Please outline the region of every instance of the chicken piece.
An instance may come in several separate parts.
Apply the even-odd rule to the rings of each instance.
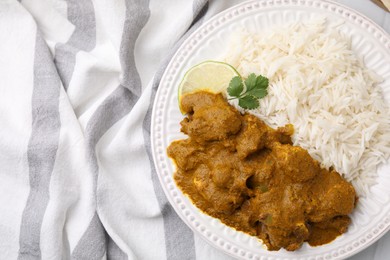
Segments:
[[[300,247],[305,240],[309,237],[309,231],[306,225],[306,219],[304,211],[305,195],[306,189],[300,184],[286,185],[279,183],[277,187],[274,182],[270,186],[270,190],[264,193],[256,193],[256,197],[251,198],[252,211],[252,221],[253,219],[262,224],[261,232],[265,234],[258,234],[266,244],[269,250],[277,250],[283,247],[289,250],[295,250]]]
[[[243,122],[242,120],[243,125],[236,139],[237,141],[236,147],[238,155],[242,159],[246,158],[249,155],[253,153],[262,149],[265,145],[267,138],[268,126],[263,122],[256,117],[249,114],[243,115]]]
[[[199,142],[221,140],[227,139],[230,135],[235,134],[241,129],[241,120],[239,112],[227,104],[221,94],[217,95],[205,92],[201,92],[197,95],[187,95],[182,98],[182,106],[185,111],[189,113],[189,116],[184,119],[181,123],[182,129],[180,130]]]
[[[195,186],[198,191],[207,202],[211,204],[216,211],[226,214],[230,214],[243,203],[245,196],[245,191],[240,189],[228,188],[218,186],[214,181],[210,181],[211,175],[213,175],[212,171],[208,167],[204,165],[200,165],[196,170],[194,174],[194,178],[193,182]]]
[[[217,105],[218,106],[222,105],[223,106],[227,106],[226,102],[221,94],[213,94],[205,91],[201,91],[194,94],[188,94],[183,97],[181,101],[181,107],[183,111],[187,114],[192,114],[198,110],[199,109],[205,107],[209,107]]]
[[[292,124],[288,124],[282,127],[279,127],[277,128],[276,133],[277,133],[279,142],[283,144],[288,144],[292,145],[292,142],[291,137],[294,133],[294,128]]]
[[[278,144],[279,143],[284,144],[288,144],[292,145],[291,135],[293,135],[294,131],[294,126],[290,124],[286,124],[285,126],[281,127],[279,127],[275,130],[267,126],[268,128],[268,134],[265,146],[267,148],[272,149],[274,144]]]
[[[275,143],[273,149],[273,154],[274,158],[278,165],[278,168],[283,169],[284,174],[290,178],[294,182],[304,182],[314,178],[320,171],[319,163],[311,158],[307,151],[302,148],[297,146],[285,145],[279,143]]]
[[[261,194],[257,193],[257,196],[250,199],[251,203],[246,203],[245,213],[251,215],[250,221],[252,225],[257,231],[257,236],[263,240],[269,250],[278,250],[281,248],[285,248],[288,250],[297,250],[309,236],[309,230],[305,223],[305,217],[300,207],[302,203],[286,202],[289,198],[284,196],[289,194],[275,189],[269,191]],[[276,204],[282,201],[284,201],[284,204]]]
[[[293,228],[288,230],[274,226],[270,226],[262,225],[261,234],[262,234],[261,238],[267,246],[269,250],[279,250],[280,248],[284,248],[289,251],[294,251],[300,248],[302,245],[308,238],[310,234],[308,227],[303,222],[298,224]]]
[[[331,219],[321,222],[315,223],[311,223],[311,232],[308,241],[311,246],[315,246],[325,244],[330,242],[336,237],[346,232],[350,223],[351,223],[351,219],[347,216],[338,216]]]
[[[256,191],[260,191],[261,193],[269,191],[269,184],[273,176],[276,164],[276,163],[270,155],[269,151],[266,150],[261,153],[255,155],[247,159],[243,165],[249,168],[253,169],[253,174],[247,179],[246,184],[248,188]]]
[[[194,142],[188,139],[184,141],[175,141],[171,143],[167,150],[168,156],[172,158],[175,162],[178,168],[185,171],[190,170],[194,168],[202,161],[201,159],[203,155],[202,152],[205,148],[201,146]]]
[[[233,182],[232,173],[233,169],[230,167],[226,165],[217,165],[211,172],[211,176],[212,180],[217,187],[225,188],[229,188],[232,184]]]
[[[350,214],[355,207],[356,197],[355,191],[352,185],[341,177],[337,172],[333,170],[329,172],[323,169],[311,187],[312,195],[311,194],[312,201],[310,206],[309,221],[314,222],[320,222],[331,219],[337,216],[346,215]]]

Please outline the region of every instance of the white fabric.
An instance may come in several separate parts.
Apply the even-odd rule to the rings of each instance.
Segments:
[[[170,0],[43,0],[38,2],[30,0],[2,0],[0,4],[0,251],[0,259],[229,259],[231,258],[210,246],[197,235],[193,234],[175,214],[162,193],[149,154],[148,118],[159,77],[178,43],[203,22],[219,12],[242,1]],[[390,32],[390,15],[367,0],[341,1],[366,15]],[[385,260],[390,254],[390,233],[383,239],[351,259],[366,259]]]

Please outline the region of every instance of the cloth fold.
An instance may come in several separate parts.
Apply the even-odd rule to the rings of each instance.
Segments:
[[[230,257],[215,249],[194,233],[181,221],[165,197],[154,168],[150,144],[150,124],[153,101],[162,75],[169,61],[182,42],[195,30],[215,14],[243,1],[191,0],[186,1],[172,0],[43,0],[38,2],[31,0],[2,0],[0,4],[0,148],[0,259],[230,259]],[[385,245],[390,242],[388,235],[353,259],[385,259],[390,250]],[[390,15],[379,9],[371,17],[384,17],[383,23],[384,29],[390,30]],[[363,0],[357,0],[355,7],[364,13]],[[371,10],[376,6],[367,1]]]

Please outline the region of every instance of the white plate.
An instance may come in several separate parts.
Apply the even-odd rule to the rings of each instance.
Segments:
[[[339,237],[331,243],[317,247],[309,247],[306,242],[300,250],[294,252],[280,251],[267,251],[259,240],[222,224],[219,220],[210,217],[200,212],[178,188],[172,178],[175,168],[166,154],[166,149],[173,140],[185,138],[180,132],[179,122],[184,118],[179,111],[177,100],[177,87],[186,70],[199,62],[220,57],[226,49],[231,33],[243,27],[249,28],[252,32],[275,25],[285,24],[289,22],[313,18],[319,15],[325,15],[329,19],[341,19],[345,21],[340,30],[351,37],[353,49],[364,58],[365,64],[386,80],[381,84],[386,99],[390,104],[390,37],[382,29],[367,18],[348,8],[332,2],[315,0],[270,0],[268,1],[252,1],[240,4],[217,15],[208,21],[188,38],[179,49],[168,66],[162,78],[156,97],[152,117],[152,125],[151,132],[153,157],[158,175],[162,186],[170,202],[180,217],[193,231],[198,233],[212,245],[228,254],[240,258],[249,259],[336,259],[348,257],[367,247],[381,237],[390,227],[390,164],[384,165],[379,170],[378,184],[372,187],[370,195],[366,198],[360,199],[357,207],[352,216],[352,223],[347,233]]]

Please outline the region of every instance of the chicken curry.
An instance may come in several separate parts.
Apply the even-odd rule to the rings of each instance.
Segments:
[[[293,133],[293,125],[287,125],[274,130],[256,117],[247,113],[243,115],[228,103],[222,95],[205,92],[199,92],[183,96],[181,105],[187,116],[181,123],[181,131],[188,135],[188,139],[175,141],[170,144],[167,151],[176,164],[177,168],[174,179],[183,192],[188,195],[194,204],[204,212],[219,219],[227,225],[261,239],[270,251],[284,248],[290,251],[297,250],[306,240],[312,247],[330,242],[346,231],[351,221],[348,216],[354,208],[357,198],[353,186],[333,170],[322,169],[317,161],[311,158],[307,151],[300,147],[292,145],[290,137]]]

